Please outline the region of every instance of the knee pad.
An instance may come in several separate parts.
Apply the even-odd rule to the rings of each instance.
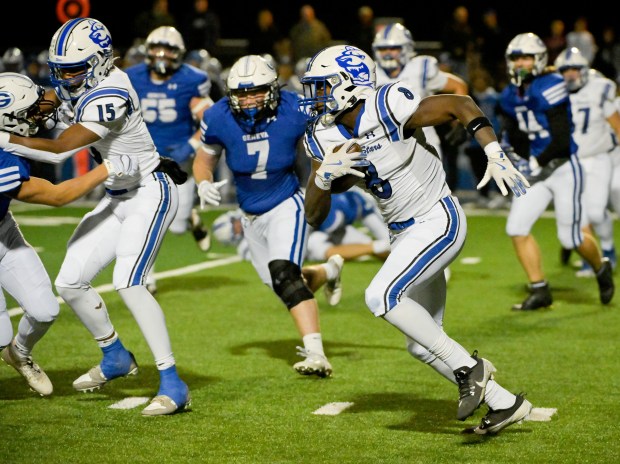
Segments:
[[[302,277],[301,270],[296,264],[286,260],[275,260],[270,262],[268,266],[272,280],[272,284],[274,291],[284,303],[289,310],[304,301],[309,300],[314,298],[314,296],[305,283]]]
[[[387,313],[388,309],[384,303],[383,295],[383,291],[377,287],[373,286],[371,282],[371,285],[366,289],[365,294],[365,302],[369,310],[377,317],[383,316]]]

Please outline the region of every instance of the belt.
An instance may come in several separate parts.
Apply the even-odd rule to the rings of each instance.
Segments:
[[[114,190],[106,188],[105,190],[107,194],[114,196],[121,195],[128,192],[130,191],[128,189],[124,189]]]
[[[393,222],[388,224],[388,229],[392,231],[401,231],[406,229],[411,226],[415,223],[415,218],[411,218],[404,221],[397,222]]]

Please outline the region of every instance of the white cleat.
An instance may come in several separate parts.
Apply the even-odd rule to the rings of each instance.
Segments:
[[[332,367],[331,365],[325,356],[317,353],[311,352],[301,347],[297,347],[298,351],[298,355],[305,357],[304,361],[297,362],[293,367],[300,375],[316,375],[323,378],[332,376]]]
[[[24,358],[20,356],[14,346],[14,341],[7,345],[0,355],[4,362],[15,369],[21,375],[25,378],[31,389],[42,396],[48,396],[52,394],[53,390],[53,386],[50,380],[44,371],[33,360],[31,356]]]
[[[153,416],[168,415],[187,409],[191,406],[191,399],[189,393],[186,402],[179,407],[168,395],[159,395],[153,398],[147,407],[142,410],[142,415],[147,416]]]
[[[336,277],[327,281],[324,287],[324,293],[327,301],[330,306],[335,306],[340,302],[342,295],[342,290],[341,277],[344,260],[342,256],[337,254],[330,257],[327,262],[328,263],[334,266],[337,271]]]
[[[105,385],[108,381],[114,379],[107,379],[101,369],[100,365],[96,365],[87,372],[73,382],[73,388],[78,391],[85,392],[92,392],[99,389]],[[138,371],[138,366],[132,354],[131,355],[131,363],[128,372],[114,377],[114,378],[125,377],[131,375],[136,375]]]

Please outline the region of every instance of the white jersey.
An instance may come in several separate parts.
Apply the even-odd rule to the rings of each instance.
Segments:
[[[410,134],[404,134],[404,125],[418,108],[421,98],[408,84],[400,82],[383,86],[376,90],[370,90],[360,98],[365,98],[364,106],[357,121],[353,136],[362,147],[370,163],[365,179],[360,181],[360,186],[373,195],[387,224],[407,222],[427,212],[442,198],[447,196],[451,193],[445,181],[445,173],[440,159]],[[304,141],[307,154],[316,160],[321,161],[326,150],[351,138],[345,129],[337,125],[324,126],[319,119],[306,134]]]
[[[87,92],[78,99],[74,106],[74,122],[80,124],[99,135],[102,139],[89,147],[96,157],[111,159],[128,154],[139,167],[139,171],[132,177],[124,176],[120,178],[112,177],[105,182],[106,188],[113,190],[131,189],[136,187],[144,177],[152,173],[159,164],[160,158],[143,118],[140,109],[139,98],[126,73],[115,67],[112,72],[95,87]]]
[[[587,81],[583,87],[574,93],[570,93],[570,97],[574,127],[573,137],[578,146],[577,154],[581,159],[609,152],[614,148],[615,142],[612,134],[613,130],[606,119],[618,110],[613,102],[616,95],[616,85],[613,81],[599,74],[591,69]]]
[[[404,66],[399,75],[393,78],[387,75],[385,71],[378,65],[376,71],[377,86],[400,81],[406,82],[422,98],[435,94],[442,90],[446,85],[448,78],[447,74],[440,70],[437,59],[428,55],[416,55]],[[424,127],[423,130],[428,143],[436,147],[438,151],[441,151],[441,141],[434,127]]]
[[[399,81],[403,81],[410,85],[414,90],[418,94],[423,98],[437,93],[443,89],[448,81],[448,77],[444,72],[440,70],[437,59],[431,56],[425,55],[416,55],[404,66],[399,75],[393,78],[387,75],[381,67],[377,67],[376,72],[377,86]]]

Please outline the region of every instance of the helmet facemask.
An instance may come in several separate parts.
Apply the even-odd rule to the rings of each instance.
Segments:
[[[237,118],[253,126],[259,121],[274,115],[277,107],[279,96],[279,87],[277,82],[266,85],[246,88],[230,89],[228,94],[230,107]],[[253,95],[254,104],[249,107],[246,102],[250,97],[249,94]],[[244,100],[243,104],[241,100]]]
[[[43,88],[35,84],[28,78],[18,74],[6,73],[0,77],[0,130],[26,137],[36,135],[41,128],[50,129],[56,125],[56,115],[53,102],[44,99],[45,93]]]

